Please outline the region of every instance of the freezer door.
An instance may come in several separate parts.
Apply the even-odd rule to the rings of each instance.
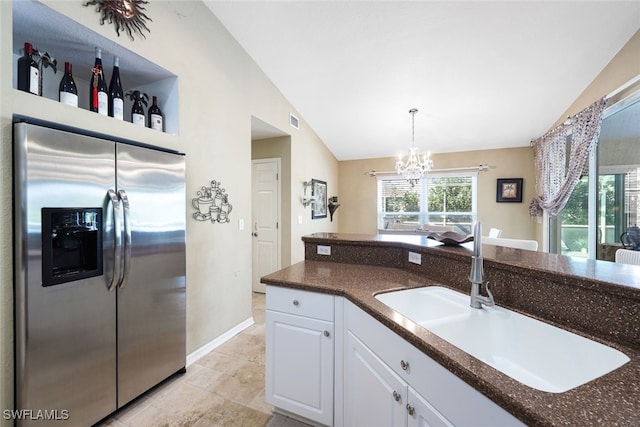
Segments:
[[[33,411],[21,413],[26,418],[17,425],[44,425],[85,426],[93,424],[116,409],[116,293],[107,291],[113,267],[114,245],[111,206],[107,197],[107,189],[115,187],[115,147],[113,142],[17,122],[14,126],[15,267],[16,347],[16,409]],[[96,232],[100,227],[104,238],[102,266],[95,260],[81,259],[80,245],[95,245]],[[43,262],[43,241],[55,248],[48,263]],[[43,235],[42,217],[48,218],[50,224],[47,239]],[[43,270],[54,279],[43,282]],[[77,274],[81,268],[91,272],[87,274]],[[101,216],[101,224],[95,224]]]
[[[174,373],[186,366],[186,339],[185,236],[185,209],[184,156],[128,145],[117,145],[117,178],[118,192],[123,201],[125,216],[125,256],[123,282],[118,289],[118,406],[120,407]]]

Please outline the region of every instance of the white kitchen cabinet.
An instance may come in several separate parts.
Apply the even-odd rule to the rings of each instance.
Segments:
[[[345,349],[346,353],[344,386],[345,410],[345,426],[384,426],[407,427],[407,383],[400,378],[351,332],[347,332]]]
[[[345,425],[353,427],[365,426],[424,427],[453,427],[450,423],[386,364],[381,360],[361,341],[350,331],[347,334],[346,352],[346,377],[344,382],[345,392]]]
[[[266,300],[266,380],[266,401],[276,407],[324,425],[333,425],[334,373],[334,296],[304,291],[268,286]]]
[[[407,390],[403,397],[406,419],[400,426],[475,426],[524,426],[524,424],[479,392],[352,303],[346,302],[345,313],[348,342],[345,370],[345,414],[349,413],[349,395],[362,394],[357,398],[365,401],[372,399],[379,403],[378,392],[367,386],[356,388],[352,382],[356,378],[350,369],[357,365],[349,360],[354,357],[351,342],[355,339],[376,358],[406,384]],[[349,422],[348,415],[345,420],[347,426],[357,426]],[[380,422],[372,425],[394,425]],[[361,347],[357,347],[360,353],[364,353]]]
[[[266,401],[277,408],[320,424],[332,426],[412,427],[525,426],[520,421],[351,302],[346,299],[329,295],[274,286],[267,286],[266,305]]]
[[[425,399],[412,388],[408,386],[408,403],[407,407],[408,421],[407,427],[452,427],[452,424],[441,414]]]
[[[363,426],[426,427],[453,427],[450,423],[430,404],[411,387],[349,330],[347,334],[346,352],[346,377],[344,382],[345,392],[345,425],[354,427]]]

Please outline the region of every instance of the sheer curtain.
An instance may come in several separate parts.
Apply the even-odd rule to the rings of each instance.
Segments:
[[[588,159],[595,150],[599,136],[602,122],[602,115],[607,99],[603,98],[569,119],[570,124],[565,123],[553,129],[541,137],[531,142],[534,152],[534,161],[536,173],[536,195],[530,203],[529,210],[531,216],[536,216],[544,210],[551,216],[555,216],[563,209],[573,190],[588,165]],[[572,139],[570,145],[569,160],[567,168],[567,138],[571,129]]]

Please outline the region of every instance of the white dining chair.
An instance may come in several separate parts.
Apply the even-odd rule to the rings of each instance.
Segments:
[[[522,249],[526,250],[537,251],[538,246],[538,242],[534,240],[514,239],[500,238],[486,237],[482,237],[482,243],[485,244]]]
[[[615,262],[619,263],[635,265],[640,265],[640,251],[636,251],[627,249],[618,249],[615,254]]]

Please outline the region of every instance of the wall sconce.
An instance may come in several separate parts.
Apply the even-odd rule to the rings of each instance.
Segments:
[[[334,196],[330,198],[328,205],[329,210],[330,214],[330,219],[332,222],[333,218],[334,213],[340,205],[338,202],[338,196]]]
[[[301,184],[303,184],[303,197],[301,198],[301,202],[303,206],[305,208],[315,203],[315,198],[311,197],[307,197],[307,188],[311,187],[312,185],[312,181],[305,181]]]

